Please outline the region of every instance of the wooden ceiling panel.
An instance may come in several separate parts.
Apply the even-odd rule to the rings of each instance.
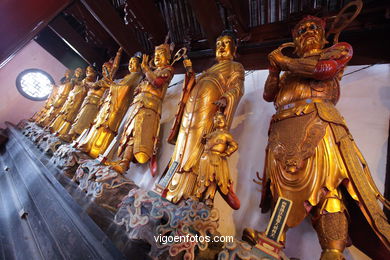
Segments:
[[[224,24],[219,12],[218,6],[214,0],[189,0],[189,3],[193,10],[195,14],[197,20],[201,26],[206,36],[210,47],[214,48],[216,39],[221,33],[225,29]]]
[[[97,52],[97,51],[85,42],[85,40],[80,36],[78,32],[73,29],[65,19],[61,16],[57,16],[55,19],[50,22],[49,27],[55,33],[70,47],[82,58],[89,64],[91,65],[95,63],[100,67],[104,63],[105,57]]]
[[[143,49],[139,42],[136,40],[137,36],[130,30],[126,27],[123,20],[117,13],[112,5],[108,1],[104,0],[81,0],[81,2],[99,23],[110,35],[124,50],[128,55],[132,55],[136,52]]]
[[[142,27],[141,30],[147,32],[150,36],[149,40],[155,45],[159,44],[163,42],[167,34],[167,30],[165,26],[165,22],[159,10],[155,4],[153,0],[143,0],[141,6],[138,0],[126,0],[126,9],[131,12],[131,18],[134,22],[135,18]]]
[[[108,55],[109,56],[104,58],[114,56],[119,47],[117,43],[113,39],[85,7],[84,5],[77,1],[64,10],[64,13],[68,14],[83,22],[85,26],[85,31],[84,36],[89,43],[93,44],[97,47],[105,49]]]
[[[49,26],[88,63],[96,62],[100,64],[115,54],[119,46],[123,47],[128,56],[132,56],[136,51],[153,52],[153,46],[164,41],[165,34],[170,30],[171,40],[179,48],[185,45],[189,50],[189,55],[193,60],[194,67],[203,70],[214,61],[214,49],[216,39],[225,28],[234,29],[241,41],[238,60],[242,62],[246,69],[263,69],[267,67],[267,54],[284,42],[291,41],[291,28],[305,15],[310,14],[322,17],[333,17],[347,1],[333,0],[326,1],[280,0],[147,0],[142,1],[132,0],[79,0],[73,2]],[[352,24],[342,33],[341,38],[350,42],[356,51],[351,64],[363,64],[390,61],[383,30],[390,29],[390,2],[383,0],[363,0],[364,4],[362,12]],[[0,25],[1,30],[6,37],[0,42],[1,62],[7,59],[29,40],[39,29],[50,21],[58,11],[65,7],[70,0],[38,0],[33,4],[26,5],[13,1],[3,1],[0,5],[0,13],[5,22]],[[41,10],[41,5],[50,9],[46,12]],[[39,1],[43,2],[38,8]],[[24,15],[23,19],[18,19]]]

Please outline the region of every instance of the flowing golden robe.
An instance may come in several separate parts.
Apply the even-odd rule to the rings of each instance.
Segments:
[[[72,127],[68,134],[74,138],[82,134],[84,130],[89,128],[93,122],[99,110],[101,103],[102,98],[105,92],[109,87],[106,82],[102,79],[92,85],[94,86],[90,88],[78,114]]]
[[[244,91],[244,67],[239,63],[229,60],[225,60],[216,64],[210,68],[199,77],[195,86],[191,91],[190,96],[186,104],[182,118],[178,118],[181,122],[174,151],[171,159],[171,163],[176,160],[179,164],[178,169],[172,178],[168,186],[167,199],[175,203],[182,198],[187,198],[193,194],[198,173],[199,161],[205,146],[201,142],[202,137],[212,131],[213,123],[213,117],[217,110],[217,106],[212,103],[222,98],[226,98],[227,104],[224,112],[229,130],[235,110]]]
[[[356,145],[349,131],[343,118],[335,107],[340,95],[339,82],[343,69],[338,74],[330,78],[320,80],[289,71],[285,72],[280,79],[274,102],[277,112],[272,118],[269,133],[269,141],[266,150],[265,173],[266,178],[270,180],[270,188],[275,202],[280,196],[293,201],[292,208],[286,223],[288,227],[294,227],[301,223],[313,207],[317,206],[320,214],[341,212],[345,210],[339,185],[343,184],[351,197],[358,202],[360,208],[373,229],[386,245],[389,246],[390,230],[385,217],[377,202],[378,191],[372,179],[368,166]],[[329,50],[325,50],[312,59],[328,60],[330,55],[327,53],[332,53],[331,59],[343,59],[343,55],[349,51],[342,43]]]
[[[197,183],[196,196],[200,198],[213,181],[218,186],[222,194],[227,195],[232,182],[229,172],[229,168],[227,158],[229,156],[238,149],[238,145],[228,131],[223,129],[221,130],[214,131],[205,137],[206,143],[204,151],[200,159],[199,166],[199,173]],[[212,193],[212,198],[215,196]]]
[[[162,104],[169,84],[174,74],[174,69],[170,66],[166,66],[152,71],[156,77],[155,82],[150,82],[145,78],[137,87],[135,91],[137,93],[130,107],[129,116],[126,122],[123,134],[122,135],[118,149],[118,157],[122,157],[122,154],[127,146],[132,146],[134,156],[138,153],[143,153],[147,155],[151,158],[154,154],[159,134]]]
[[[71,92],[70,92],[66,101],[62,107],[58,115],[51,125],[50,128],[52,132],[58,132],[60,136],[66,134],[69,130],[75,119],[83,101],[87,93],[87,89],[84,85],[84,81],[75,82],[74,87]]]
[[[132,72],[117,84],[110,86],[109,92],[86,138],[80,143],[79,147],[83,147],[82,149],[92,157],[96,158],[105,151],[113,139],[117,134],[118,129],[123,118],[132,100],[135,88],[139,83],[142,78],[142,74],[139,72]]]
[[[71,92],[74,86],[74,84],[73,80],[70,81],[60,85],[58,90],[58,94],[56,96],[55,100],[49,110],[46,116],[42,117],[38,124],[42,126],[48,126],[58,114],[62,107],[66,101],[70,92]]]

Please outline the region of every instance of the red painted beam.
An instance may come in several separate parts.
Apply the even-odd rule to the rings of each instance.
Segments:
[[[0,68],[2,67],[22,48],[42,29],[61,11],[73,0],[20,0],[16,1],[12,0],[2,0],[0,3],[0,15],[1,19],[0,26],[0,33],[1,37],[0,46]]]

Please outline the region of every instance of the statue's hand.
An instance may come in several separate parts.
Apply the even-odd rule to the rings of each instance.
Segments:
[[[114,82],[111,78],[104,78],[104,82],[105,81],[107,85],[111,85],[115,83]]]
[[[281,70],[285,67],[285,64],[288,58],[284,55],[282,53],[281,49],[278,48],[273,51],[268,55],[268,59],[270,63],[270,66],[273,68]]]
[[[149,61],[149,55],[143,54],[143,57],[141,65],[142,70],[145,72],[149,70],[150,70],[148,63]]]
[[[219,155],[222,157],[228,157],[229,156],[228,153],[224,152],[221,152]]]
[[[189,68],[187,67],[192,67],[192,63],[190,59],[188,58],[184,59],[183,58],[183,63],[184,67]]]
[[[225,108],[227,104],[227,102],[226,98],[220,98],[220,99],[214,102],[213,105],[214,103],[217,107],[221,108]]]

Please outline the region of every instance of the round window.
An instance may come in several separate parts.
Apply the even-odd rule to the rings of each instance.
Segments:
[[[23,71],[17,76],[16,81],[16,85],[19,92],[25,97],[31,100],[38,101],[46,100],[52,90],[52,84],[55,83],[52,77],[46,72],[42,70],[38,69],[28,69]]]

